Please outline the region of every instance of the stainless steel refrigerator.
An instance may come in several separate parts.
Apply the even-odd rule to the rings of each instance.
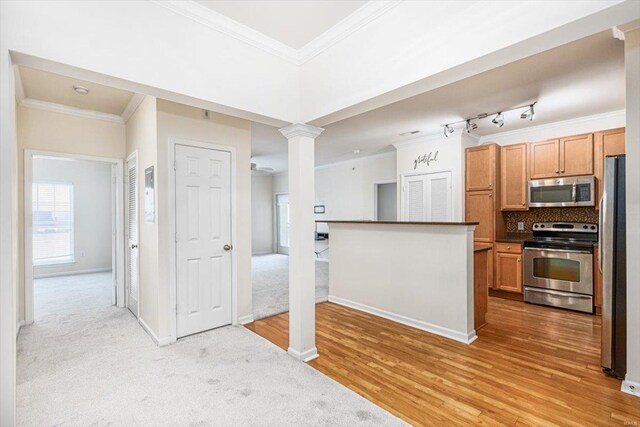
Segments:
[[[625,156],[605,157],[603,195],[600,205],[600,269],[603,275],[602,318],[601,363],[604,373],[622,379],[626,373],[626,227],[625,208],[626,204],[625,191]]]

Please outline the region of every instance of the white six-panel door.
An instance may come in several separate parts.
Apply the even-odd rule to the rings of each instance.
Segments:
[[[230,178],[231,156],[229,152],[181,145],[175,146],[176,259],[177,338],[229,324],[232,322],[231,245],[231,197]]]
[[[137,185],[137,157],[132,155],[127,161],[126,167],[127,173],[126,179],[127,183],[127,198],[126,203],[127,215],[127,237],[126,260],[126,288],[125,292],[126,298],[126,305],[133,314],[138,318],[138,301],[139,297],[138,274],[139,257],[138,240],[138,208]]]

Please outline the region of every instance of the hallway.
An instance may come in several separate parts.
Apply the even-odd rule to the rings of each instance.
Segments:
[[[90,274],[36,280],[35,285],[35,323],[22,329],[18,340],[17,405],[19,426],[150,425],[343,425],[402,425],[401,421],[310,367],[296,361],[274,345],[243,328],[231,326],[185,338],[173,345],[158,349],[130,312],[110,306],[110,274]]]

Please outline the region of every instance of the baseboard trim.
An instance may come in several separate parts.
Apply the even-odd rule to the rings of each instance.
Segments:
[[[250,323],[254,321],[253,312],[252,314],[241,316],[238,319],[238,324],[243,325]]]
[[[329,259],[325,258],[316,258],[314,259],[318,262],[322,262],[329,263]]]
[[[171,337],[158,338],[156,335],[146,322],[140,317],[139,316],[138,321],[139,323],[145,331],[152,339],[156,344],[156,345],[160,347],[164,346],[169,345],[171,341]]]
[[[384,310],[369,306],[342,298],[330,295],[328,301],[334,303],[380,317],[408,326],[412,327],[466,344],[470,344],[478,338],[474,330],[468,334],[466,334],[426,322],[404,316]]]
[[[640,397],[640,382],[633,381],[626,379],[622,382],[621,387],[621,391],[628,394],[638,397]]]
[[[252,252],[252,256],[259,255],[263,255],[274,254],[274,252],[272,251],[260,251],[256,252]]]
[[[96,273],[109,272],[113,270],[110,268],[98,268],[94,269],[90,269],[73,271],[65,272],[59,272],[39,274],[34,274],[33,278],[36,279],[41,278],[45,278],[65,276]]]
[[[289,347],[288,352],[291,356],[298,360],[305,362],[308,362],[315,359],[319,357],[316,347],[310,349],[303,352],[299,352],[293,348]]]
[[[21,330],[21,329],[25,324],[25,320],[21,320],[17,322],[16,329],[16,339],[17,339]]]

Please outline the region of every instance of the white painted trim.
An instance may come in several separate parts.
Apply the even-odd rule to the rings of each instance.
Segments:
[[[463,333],[439,326],[376,308],[341,298],[329,295],[328,301],[334,303],[393,321],[402,324],[447,338],[467,344],[471,344],[477,338],[475,330],[471,332],[467,335]]]
[[[24,246],[24,300],[25,324],[32,324],[34,319],[33,279],[32,242],[32,212],[31,199],[33,156],[45,156],[51,158],[91,161],[101,162],[116,165],[116,195],[115,199],[116,229],[115,242],[118,254],[116,264],[117,268],[115,273],[118,296],[118,307],[124,307],[124,273],[125,269],[124,250],[124,219],[123,198],[124,182],[123,159],[101,157],[26,149],[24,153],[24,189],[23,193],[24,213],[24,232],[23,236]]]
[[[16,340],[18,337],[22,327],[25,325],[25,321],[23,320],[21,320],[17,322],[16,327]]]
[[[18,104],[22,107],[69,115],[84,118],[98,120],[120,124],[124,124],[122,117],[117,115],[96,111],[77,108],[60,104],[28,98],[25,98]]]
[[[138,108],[141,104],[145,98],[145,96],[141,94],[135,93],[131,98],[121,115],[123,123],[126,123],[133,114]]]
[[[238,324],[243,325],[250,323],[254,321],[254,318],[253,314],[248,314],[250,315],[240,316],[238,319]]]
[[[140,317],[137,318],[139,319],[137,319],[139,323],[156,344],[157,346],[161,347],[169,345],[171,341],[170,337],[168,337],[158,338],[156,335],[146,322]]]
[[[279,129],[279,131],[285,138],[289,139],[300,136],[311,138],[315,138],[321,134],[325,130],[322,128],[302,123],[294,123]]]
[[[332,46],[338,43],[401,3],[399,0],[381,0],[368,2],[301,48],[296,49],[202,5],[194,1],[176,0],[148,0],[153,3],[201,24],[221,33],[232,37],[261,50],[279,57],[297,65],[301,65],[317,56]]]
[[[34,274],[33,277],[34,279],[43,278],[57,277],[78,275],[85,274],[99,273],[104,272],[109,272],[113,270],[110,266],[106,268],[100,268],[80,270],[75,271],[61,272],[57,272],[38,274]]]
[[[237,156],[235,147],[174,137],[168,137],[168,156],[169,180],[168,190],[169,210],[168,214],[169,224],[169,236],[175,236],[176,230],[175,182],[176,178],[174,167],[175,161],[175,146],[180,145],[229,152],[231,156],[231,163],[230,167],[231,179],[230,185],[231,197],[231,243],[232,247],[238,247],[236,239],[237,233],[237,166]],[[170,259],[169,264],[169,282],[170,294],[169,298],[170,342],[173,343],[177,341],[177,313],[176,309],[177,299],[177,289],[176,246],[175,238],[170,237],[169,242]],[[232,325],[239,325],[238,310],[237,265],[237,251],[231,250],[231,257],[232,265],[231,269],[232,303]]]
[[[319,355],[316,347],[313,348],[301,353],[294,349],[289,347],[287,352],[294,358],[304,362],[308,362],[315,359],[319,357]]]
[[[316,257],[315,260],[315,261],[319,262],[323,262],[328,263],[331,261],[327,258],[320,258]]]
[[[621,386],[621,391],[628,394],[638,397],[640,397],[640,382],[632,381],[628,379],[623,380]]]
[[[24,99],[25,99],[24,88],[21,78],[21,76],[19,68],[16,64],[12,67],[14,68],[15,82],[15,96],[16,102],[19,106]]]
[[[582,123],[613,118],[620,118],[625,121],[626,115],[625,110],[619,110],[610,112],[588,116],[545,124],[538,125],[515,130],[497,133],[481,136],[478,142],[478,145],[489,142],[493,139],[498,138],[502,138],[523,135],[533,132],[546,130],[550,130],[556,128],[581,124]]]
[[[372,199],[373,201],[372,212],[372,216],[373,220],[378,220],[378,214],[377,210],[378,200],[378,194],[377,190],[379,184],[386,184],[399,183],[395,178],[391,180],[386,180],[374,181],[372,184],[372,189],[373,195]],[[397,192],[396,201],[396,206],[399,199]],[[398,187],[398,185],[395,186]]]
[[[274,252],[270,250],[268,251],[262,251],[252,252],[252,256],[258,256],[263,255],[274,254]]]

